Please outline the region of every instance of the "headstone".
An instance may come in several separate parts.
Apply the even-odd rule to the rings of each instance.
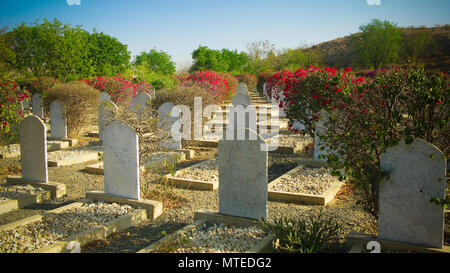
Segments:
[[[181,117],[173,117],[172,112],[175,106],[171,102],[167,102],[163,104],[158,108],[158,117],[159,121],[158,124],[158,128],[162,130],[165,136],[169,136],[167,140],[162,141],[161,146],[164,148],[177,149],[181,149],[181,139],[175,140],[171,135],[172,127]]]
[[[40,182],[48,182],[47,163],[47,152],[46,127],[42,120],[36,116],[31,115],[23,119],[19,127],[20,146],[21,158],[22,178]]]
[[[246,106],[251,105],[251,98],[245,84],[241,82],[237,88],[234,96],[232,100],[232,102],[233,106],[240,105]]]
[[[218,159],[219,165],[219,213],[227,215],[250,218],[254,219],[267,218],[268,190],[268,154],[267,149],[261,149],[267,143],[255,132],[248,129],[249,133],[255,135],[256,140],[219,140],[219,155]]]
[[[445,198],[446,180],[446,162],[441,151],[433,145],[417,138],[412,144],[406,144],[402,141],[397,145],[387,149],[386,153],[381,155],[381,170],[389,174],[380,185],[378,231],[378,238],[438,248],[442,248],[444,233],[444,208],[429,201],[434,197]]]
[[[98,111],[98,122],[99,134],[99,138],[102,142],[103,138],[103,131],[105,126],[112,122],[118,110],[117,106],[110,100],[104,100],[100,105]]]
[[[50,105],[50,117],[51,133],[51,137],[53,138],[57,138],[66,139],[67,137],[67,124],[65,114],[65,107],[55,100]]]
[[[23,109],[26,110],[30,110],[30,101],[31,100],[27,99],[23,101]]]
[[[325,123],[329,116],[328,112],[324,111],[326,110],[321,110],[319,113],[320,116],[318,122],[317,120],[316,125],[314,137],[314,160],[317,161],[327,161],[327,159],[325,158],[320,158],[319,159],[320,155],[325,155],[331,151],[327,148],[327,147],[326,143],[322,142],[319,137],[319,135],[322,135],[326,133]]]
[[[42,104],[43,104],[41,96],[37,93],[34,93],[32,97],[32,109],[33,115],[34,115],[42,119],[44,119],[44,115],[43,108]]]
[[[117,120],[112,122],[104,128],[103,133],[104,186],[106,195],[107,194],[113,195],[125,198],[135,199],[140,200],[140,194],[139,161],[139,140],[137,135],[131,127]]]
[[[137,113],[138,118],[139,120],[142,114],[150,103],[152,99],[150,95],[144,92],[139,94],[134,97],[132,102],[130,106],[130,110],[136,113]]]
[[[101,92],[100,95],[100,103],[104,102],[102,101],[110,100],[110,95],[106,92]]]

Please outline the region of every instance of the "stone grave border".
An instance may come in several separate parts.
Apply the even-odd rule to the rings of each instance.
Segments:
[[[66,185],[61,183],[51,182],[40,182],[22,178],[21,176],[8,176],[6,179],[6,184],[15,185],[25,184],[34,186],[42,188],[51,192],[51,194],[52,198],[59,198],[65,195],[66,193]]]
[[[170,174],[167,174],[163,176],[163,180],[167,181],[169,184],[178,188],[182,188],[192,190],[206,190],[213,191],[218,189],[218,182],[200,181],[202,180],[188,179],[175,177],[175,175],[183,173],[185,170],[196,166],[204,163],[207,161],[212,160],[210,159],[199,162],[199,163],[190,166],[176,171],[174,175]]]
[[[63,241],[57,241],[50,245],[42,247],[32,252],[33,253],[66,253],[72,250],[67,249],[67,245],[72,242],[77,242],[82,246],[90,242],[97,240],[104,239],[114,232],[120,232],[141,222],[147,219],[146,209],[137,209],[128,215],[124,215],[112,220],[101,226],[96,226],[80,233],[72,236]],[[20,226],[24,226],[36,222],[41,221],[46,214],[61,213],[69,209],[79,207],[88,202],[87,200],[81,200],[80,202],[76,202],[62,207],[45,212],[41,215],[37,215],[20,220],[15,222],[0,226],[0,231],[8,231]]]
[[[99,152],[86,152],[86,153],[77,157],[64,160],[60,160],[54,161],[50,160],[49,159],[47,163],[48,167],[54,167],[67,166],[72,165],[79,164],[95,160],[98,160],[99,156]]]
[[[299,143],[299,147],[285,146],[278,146],[278,148],[274,151],[269,151],[269,153],[289,154],[293,154],[301,152],[303,152],[308,145],[314,142],[310,141],[307,141],[305,140]],[[275,138],[275,136],[274,136],[267,139],[265,140],[268,141],[271,139]],[[277,135],[280,136],[282,135]],[[270,144],[269,147],[271,146]]]
[[[343,182],[334,183],[323,193],[319,195],[308,194],[302,193],[294,193],[290,192],[278,191],[273,190],[273,188],[276,184],[280,182],[282,178],[286,177],[304,167],[310,167],[317,168],[314,166],[310,166],[303,164],[299,164],[298,166],[292,169],[286,173],[272,181],[268,183],[268,199],[271,201],[291,202],[304,204],[317,205],[325,205],[332,201],[342,186]]]
[[[66,149],[70,147],[70,143],[65,141],[62,141],[58,143],[48,143],[47,141],[47,152],[62,150]],[[20,144],[12,144],[18,146],[18,150],[14,152],[10,153],[1,153],[0,155],[0,159],[3,158],[11,158],[20,156]],[[67,146],[66,144],[67,142]]]
[[[11,158],[15,157],[20,156],[20,144],[13,144],[10,146],[16,146],[17,150],[18,151],[12,152],[10,152],[0,153],[0,159],[3,158]],[[4,147],[5,149],[7,148],[5,147]]]
[[[200,210],[195,212],[194,217],[194,222],[176,231],[168,236],[161,239],[145,248],[138,251],[137,253],[149,253],[157,248],[161,244],[170,239],[178,235],[180,235],[195,229],[201,226],[206,223],[213,224],[219,224],[221,223],[228,224],[240,227],[246,227],[256,225],[258,224],[258,221],[252,219],[230,216],[204,210]],[[267,253],[273,251],[273,247],[274,235],[269,234],[260,241],[250,249],[243,253]]]
[[[78,139],[66,138],[56,138],[49,136],[51,137],[47,137],[47,141],[55,141],[68,142],[70,147],[74,147],[78,142]]]
[[[380,244],[382,248],[385,247],[402,252],[411,251],[415,251],[423,253],[450,253],[450,246],[443,245],[443,248],[434,248],[406,243],[402,242],[388,240],[376,238],[366,234],[354,232],[351,232],[347,235],[345,243],[350,253],[361,253],[362,248],[361,245],[364,246],[371,241],[376,241]]]
[[[2,214],[19,209],[25,208],[32,205],[44,203],[46,201],[51,199],[51,194],[50,190],[45,192],[36,194],[23,194],[24,196],[18,199],[8,199],[5,201],[0,203],[0,214]]]
[[[163,205],[161,202],[152,200],[143,199],[139,200],[120,197],[111,195],[104,192],[98,191],[89,191],[91,192],[86,192],[85,199],[95,201],[101,201],[118,203],[123,204],[127,204],[135,207],[144,209],[146,212],[146,218],[151,219],[155,219],[161,215],[163,211]]]

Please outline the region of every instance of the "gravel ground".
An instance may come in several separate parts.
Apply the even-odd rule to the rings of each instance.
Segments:
[[[72,158],[76,158],[82,155],[91,153],[96,152],[102,152],[102,146],[96,145],[89,145],[85,146],[77,147],[73,148],[64,150],[60,150],[48,153],[48,160],[51,161],[55,161],[66,160]]]
[[[4,187],[0,187],[0,204],[8,199],[19,199],[24,196],[32,195],[36,195],[40,193],[44,193],[48,191],[41,188],[32,186],[33,185],[11,185]]]
[[[271,188],[276,191],[282,191],[287,192],[308,194],[319,195],[323,194],[332,184],[339,182],[338,178],[331,175],[331,171],[326,168],[315,168],[303,167],[292,173],[283,177]]]
[[[195,229],[190,231],[189,231],[182,235],[175,236],[157,247],[154,252],[157,253],[164,253],[168,252],[175,253],[241,253],[247,251],[253,247],[268,234],[256,226],[243,228],[241,227],[230,226],[222,224],[210,226],[205,224]],[[168,246],[177,246],[179,247],[175,250],[166,247]]]
[[[0,232],[0,252],[13,253],[31,252],[44,246],[52,244],[59,240],[63,240],[73,235],[78,234],[95,226],[102,225],[118,217],[131,213],[134,209],[128,205],[110,204],[99,202],[98,203],[84,204],[83,206],[69,209],[61,213],[45,215],[41,221],[31,223],[27,225],[18,227],[12,230]]]

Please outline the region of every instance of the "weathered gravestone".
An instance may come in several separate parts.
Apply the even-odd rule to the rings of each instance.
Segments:
[[[117,106],[110,100],[104,100],[100,105],[98,111],[98,118],[99,138],[101,140],[103,140],[103,131],[105,126],[112,122],[118,110]]]
[[[19,127],[20,144],[21,158],[22,178],[25,179],[40,182],[48,182],[47,163],[47,153],[46,128],[42,120],[32,114],[22,121]]]
[[[246,106],[251,105],[251,98],[248,91],[247,87],[244,82],[243,84],[242,81],[237,88],[234,96],[232,100],[232,102],[233,106],[240,105]]]
[[[152,99],[150,95],[146,93],[140,93],[134,97],[132,102],[130,106],[130,110],[136,113],[139,120],[141,118],[142,112],[143,114],[145,110],[148,105],[150,104]]]
[[[139,161],[139,150],[138,137],[134,130],[129,126],[117,120],[112,122],[104,128],[103,133],[104,186],[106,194],[127,198],[140,200],[140,195]]]
[[[387,176],[380,185],[378,232],[378,238],[438,248],[442,248],[444,232],[444,208],[429,201],[435,197],[444,198],[446,185],[446,162],[441,151],[434,146],[420,139],[416,139],[412,144],[406,144],[402,141],[397,145],[389,148],[381,157],[381,170],[387,173]]]
[[[164,132],[164,137],[168,137],[168,139],[162,141],[161,146],[164,148],[177,149],[181,149],[181,138],[172,136],[171,132],[176,130],[172,130],[173,126],[178,124],[178,128],[180,124],[176,122],[181,118],[178,116],[176,117],[172,116],[172,112],[175,106],[171,102],[167,102],[163,104],[158,108],[158,117],[159,121],[158,124],[158,128]]]
[[[32,97],[32,114],[42,119],[44,118],[44,114],[42,104],[42,100],[41,96],[37,93],[34,93]]]
[[[101,92],[100,95],[100,103],[101,103],[107,100],[110,100],[110,95],[106,92]]]
[[[66,139],[67,137],[67,124],[65,114],[65,107],[55,100],[50,105],[50,117],[51,133],[51,138]]]
[[[268,180],[268,154],[267,150],[261,148],[267,144],[256,132],[247,129],[252,136],[246,140],[219,140],[219,155],[218,159],[219,165],[219,213],[227,215],[250,218],[254,219],[267,218]]]

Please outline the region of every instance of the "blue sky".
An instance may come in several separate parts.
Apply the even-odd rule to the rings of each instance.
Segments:
[[[191,54],[200,44],[216,49],[228,48],[245,51],[248,42],[264,40],[269,40],[278,48],[292,48],[308,44],[314,44],[345,36],[358,31],[359,26],[375,18],[396,22],[400,26],[433,26],[437,24],[450,24],[450,0],[444,0],[271,0],[121,0],[0,0],[0,26],[7,25],[12,28],[24,21],[28,23],[38,20],[56,18],[61,22],[81,26],[91,32],[94,28],[115,37],[127,45],[132,55],[154,48],[168,52],[179,65],[191,62]],[[67,3],[80,1],[82,5],[71,5]],[[372,3],[381,2],[381,5],[368,5]]]

